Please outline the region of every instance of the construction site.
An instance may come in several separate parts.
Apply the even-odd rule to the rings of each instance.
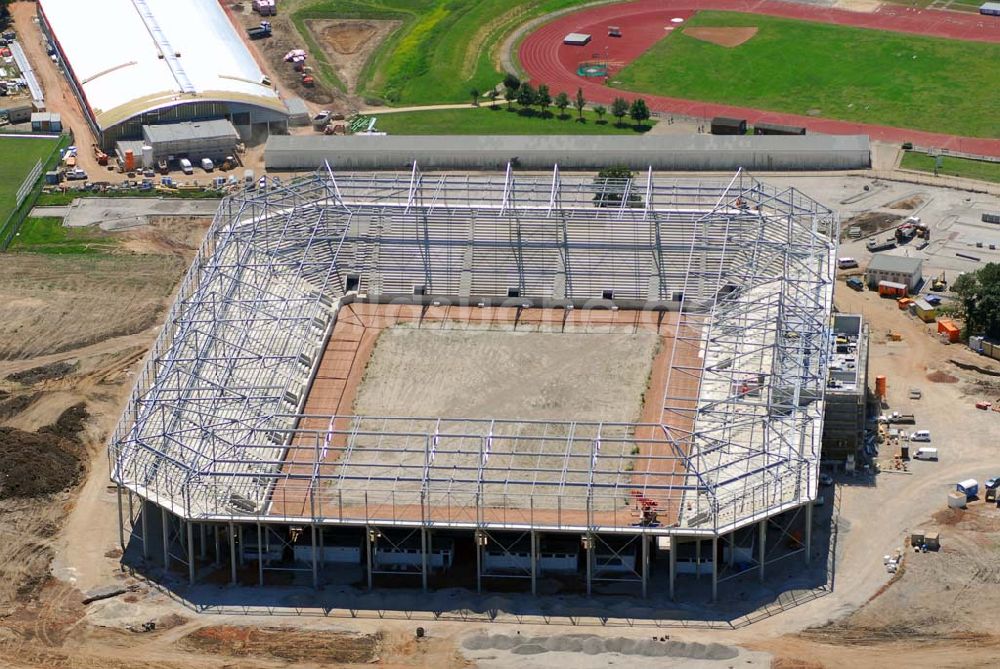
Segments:
[[[797,553],[808,563],[812,504],[817,492],[837,224],[834,213],[792,189],[773,189],[742,172],[716,184],[654,178],[607,180],[550,174],[423,175],[415,163],[409,174],[335,175],[329,168],[270,191],[246,192],[225,200],[182,286],[109,446],[111,476],[118,488],[122,549],[140,552],[143,564],[185,568],[192,584],[218,572],[239,583],[254,564],[257,582],[324,584],[327,571],[354,568],[369,588],[407,576],[427,589],[438,573],[481,591],[496,579],[519,579],[534,593],[539,576],[555,574],[590,595],[601,582],[632,583],[637,593],[674,593],[677,574],[710,575],[713,600],[721,579],[752,570],[764,579],[766,562]]]

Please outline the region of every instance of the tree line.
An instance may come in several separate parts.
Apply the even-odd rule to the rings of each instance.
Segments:
[[[583,121],[583,114],[587,102],[580,87],[572,100],[566,92],[559,92],[553,96],[548,86],[543,83],[534,88],[529,82],[521,82],[518,77],[512,74],[507,74],[502,85],[504,92],[503,96],[509,111],[513,111],[513,105],[517,105],[525,112],[532,111],[535,106],[543,115],[552,105],[558,109],[561,117],[566,117],[566,109],[572,106],[576,109],[579,121]],[[638,125],[650,120],[651,113],[645,100],[641,97],[630,101],[623,97],[615,97],[609,108],[602,105],[594,105],[593,110],[601,123],[607,113],[617,119],[617,124],[621,126],[625,117],[629,117]],[[495,106],[501,92],[496,88],[492,88],[487,94],[491,101],[491,106]],[[470,93],[474,104],[478,104],[480,90],[472,89]]]

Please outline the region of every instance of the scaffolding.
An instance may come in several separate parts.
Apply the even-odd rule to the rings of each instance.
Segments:
[[[108,448],[112,480],[179,518],[198,522],[324,526],[473,530],[478,533],[541,531],[633,535],[658,535],[713,538],[805,504],[816,497],[838,221],[833,212],[790,188],[773,188],[740,171],[724,182],[662,179],[649,172],[629,179],[566,177],[555,167],[550,175],[485,174],[463,175],[423,174],[415,163],[409,173],[334,174],[328,166],[309,176],[224,199],[147,359]],[[607,424],[582,415],[572,422],[317,414],[305,411],[317,372],[335,329],[358,304],[413,304],[422,323],[448,322],[448,309],[503,309],[520,314],[543,310],[533,327],[565,328],[586,314],[611,313],[653,328],[672,345],[658,422]],[[602,328],[608,321],[595,316],[579,327]]]

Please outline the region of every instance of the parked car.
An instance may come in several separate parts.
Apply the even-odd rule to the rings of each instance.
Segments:
[[[931,442],[931,435],[929,430],[917,430],[910,435],[910,441],[921,442]]]
[[[214,164],[212,160],[208,158],[202,158],[200,164],[202,168],[205,172],[212,172],[214,169]]]
[[[919,447],[913,457],[917,460],[923,460],[938,461],[938,449],[929,447]]]
[[[179,165],[181,170],[184,174],[189,175],[193,174],[193,167],[189,159],[185,158],[181,158],[179,161]]]

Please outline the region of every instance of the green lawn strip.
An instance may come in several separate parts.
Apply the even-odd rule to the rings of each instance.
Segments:
[[[664,38],[614,77],[613,84],[627,90],[844,120],[980,137],[1000,137],[996,111],[1000,106],[1000,88],[997,84],[996,63],[1000,62],[1000,44],[975,43],[807,22],[759,15],[711,11],[698,13],[681,29]],[[687,36],[682,31],[691,27],[734,27],[756,26],[759,33],[739,47],[727,48]]]
[[[947,156],[943,156],[941,167],[937,174],[942,175],[967,178],[996,183],[1000,183],[1000,163],[974,160]],[[904,153],[900,166],[901,168],[933,173],[935,165],[936,158],[923,153],[909,151]]]
[[[52,151],[58,140],[37,138],[0,136],[0,226],[5,221],[14,208],[17,191],[38,160],[45,160]]]
[[[308,19],[392,19],[402,21],[402,25],[377,47],[359,77],[358,92],[370,97],[383,99],[390,104],[414,105],[470,100],[469,90],[475,89],[484,92],[499,82],[503,76],[497,66],[496,50],[504,38],[518,26],[538,16],[567,7],[584,4],[584,0],[322,0],[296,11],[293,20],[306,41],[310,41],[304,21]],[[321,74],[326,75],[321,62]],[[313,40],[313,51],[318,48]]]
[[[558,110],[552,109],[543,116],[536,108],[529,115],[523,113],[515,106],[513,111],[508,111],[505,105],[498,103],[496,108],[485,107],[465,109],[437,110],[391,113],[378,116],[377,129],[392,134],[404,135],[465,134],[494,135],[558,135],[562,134],[601,135],[611,134],[634,135],[648,131],[651,126],[647,124],[636,128],[628,118],[620,127],[614,118],[606,115],[602,123],[592,111],[585,110],[583,122],[579,122],[576,109],[567,109],[566,118],[560,118]]]
[[[104,253],[114,250],[117,244],[113,238],[93,228],[70,228],[63,226],[63,219],[54,217],[27,218],[9,248],[10,252],[28,252],[52,254],[87,254]]]

